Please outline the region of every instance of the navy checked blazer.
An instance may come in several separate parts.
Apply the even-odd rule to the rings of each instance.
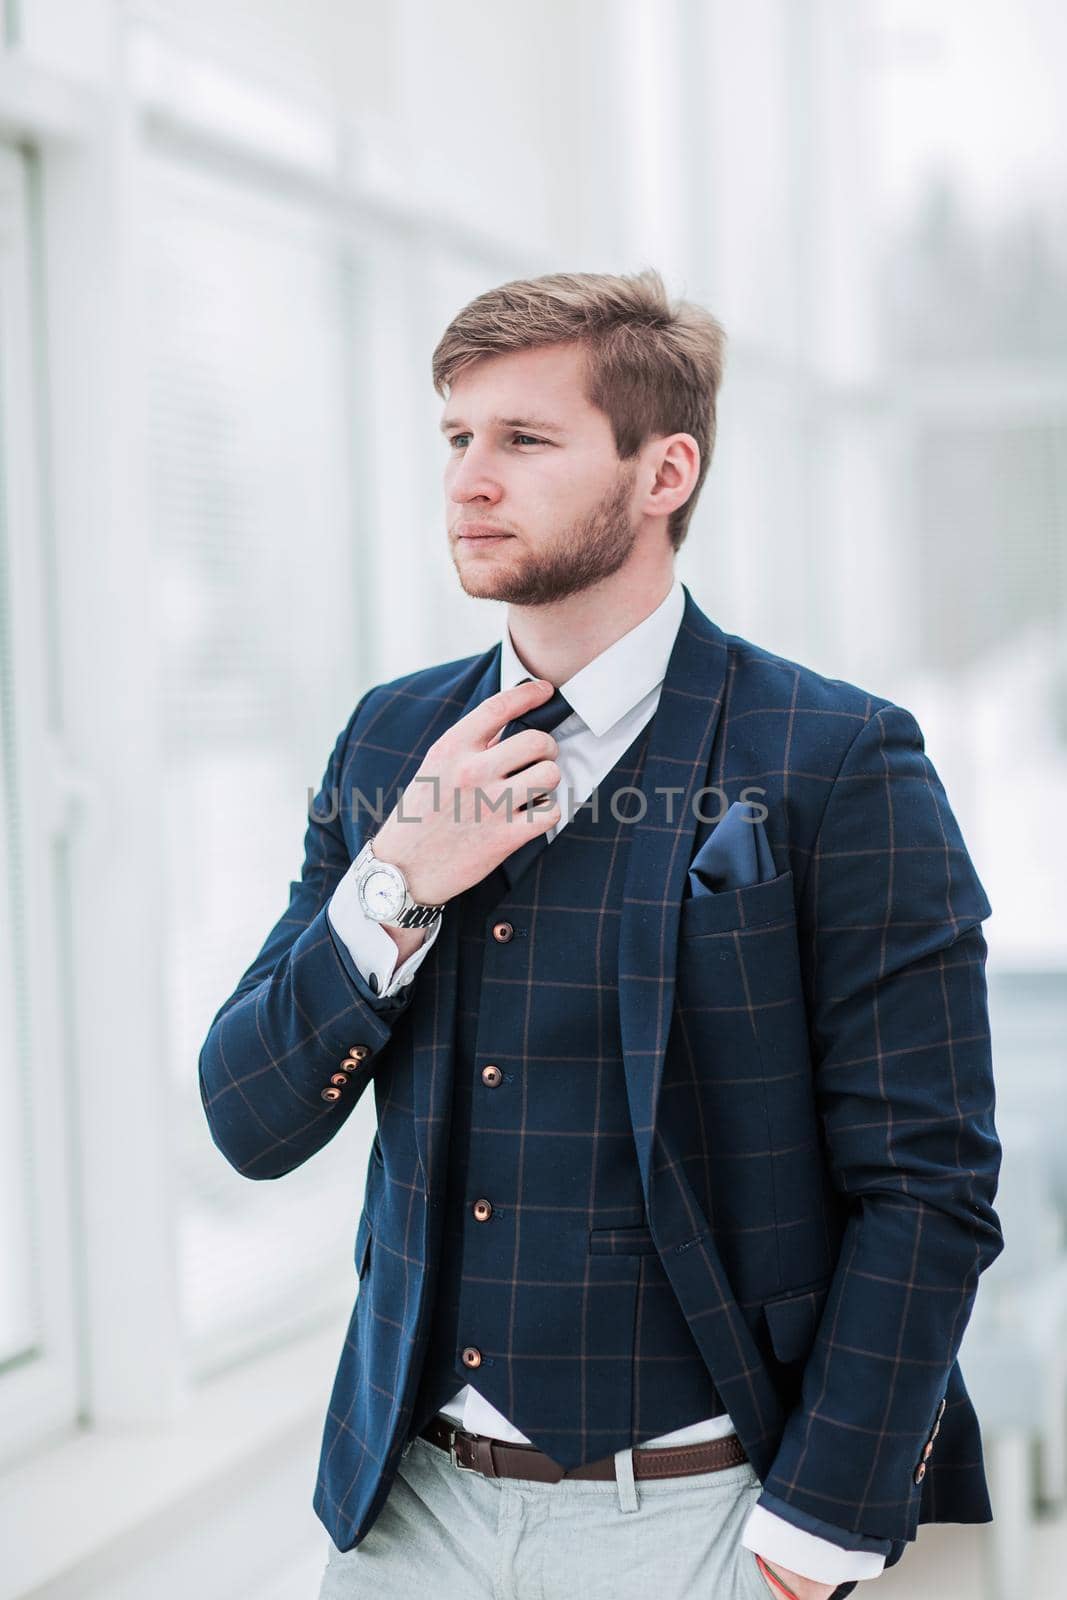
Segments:
[[[990,1521],[979,1426],[956,1359],[982,1273],[1004,1246],[994,1202],[999,1166],[981,925],[991,909],[915,720],[903,707],[721,631],[685,588],[685,609],[650,730],[619,921],[618,1001],[628,1103],[650,1233],[691,1331],[763,1486],[759,1503],[802,1528],[850,1547],[882,1549],[891,1565],[923,1521]],[[385,1500],[408,1436],[426,1344],[439,1246],[453,1067],[457,927],[448,915],[413,984],[387,1001],[373,997],[327,922],[326,904],[353,857],[389,812],[438,736],[499,686],[499,642],[488,651],[394,679],[365,693],[338,737],[309,815],[303,866],[285,911],[211,1024],[199,1060],[200,1093],[213,1140],[235,1170],[254,1180],[283,1177],[337,1135],[361,1092],[373,1084],[379,1123],[354,1250],[360,1284],[325,1425],[314,1508],[341,1550],[360,1543]],[[762,803],[775,875],[742,888],[691,895],[687,867],[729,805],[737,799]]]

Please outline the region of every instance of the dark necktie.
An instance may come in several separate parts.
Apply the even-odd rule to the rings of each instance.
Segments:
[[[530,728],[552,733],[574,711],[558,687],[547,701],[534,707],[522,716],[508,722],[501,733],[500,742],[517,732]],[[543,833],[529,839],[500,864],[511,888],[548,842]],[[519,805],[525,803],[525,793],[519,788],[513,815],[519,817],[525,815],[519,811]],[[530,823],[522,820],[521,827],[530,827]],[[522,682],[533,681],[528,675]]]

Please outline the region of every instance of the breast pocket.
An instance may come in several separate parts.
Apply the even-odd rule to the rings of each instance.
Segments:
[[[736,890],[695,896],[681,903],[675,1000],[683,1016],[685,1034],[702,1052],[714,1052],[722,1068],[736,1068],[740,1074],[786,1070],[799,1051],[806,1055],[807,1037],[791,870],[771,880]]]
[[[708,1145],[731,1161],[730,1179],[744,1183],[746,1206],[769,1179],[761,1161],[775,1152],[815,1144],[810,1038],[801,969],[792,871],[787,871],[772,879],[739,889],[694,896],[681,904],[669,1078],[692,1083]]]
[[[793,873],[789,869],[772,879],[744,887],[690,895],[682,900],[680,910],[679,938],[723,937],[737,931],[751,931],[779,923],[795,923]]]

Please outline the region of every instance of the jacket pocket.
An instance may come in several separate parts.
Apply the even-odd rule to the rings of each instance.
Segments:
[[[371,1226],[365,1209],[361,1214],[355,1241],[354,1258],[358,1277],[361,1281],[368,1267],[372,1234]]]
[[[830,1279],[825,1278],[805,1290],[798,1291],[764,1302],[762,1308],[769,1332],[771,1344],[777,1359],[784,1363],[806,1359],[814,1342],[816,1327],[828,1292]]]

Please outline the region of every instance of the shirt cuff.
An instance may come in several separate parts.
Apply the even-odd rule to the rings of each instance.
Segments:
[[[359,901],[353,862],[340,881],[327,904],[327,920],[333,932],[343,944],[365,985],[370,989],[373,999],[386,1000],[408,985],[432,946],[440,930],[441,918],[437,918],[429,930],[424,930],[423,942],[397,968],[398,946],[382,925],[367,916]]]
[[[757,1503],[752,1509],[743,1529],[741,1540],[744,1547],[815,1582],[839,1584],[847,1581],[867,1579],[879,1576],[885,1567],[885,1554],[870,1550],[845,1548],[829,1539],[818,1536],[797,1526]],[[855,1537],[840,1529],[842,1537]]]

